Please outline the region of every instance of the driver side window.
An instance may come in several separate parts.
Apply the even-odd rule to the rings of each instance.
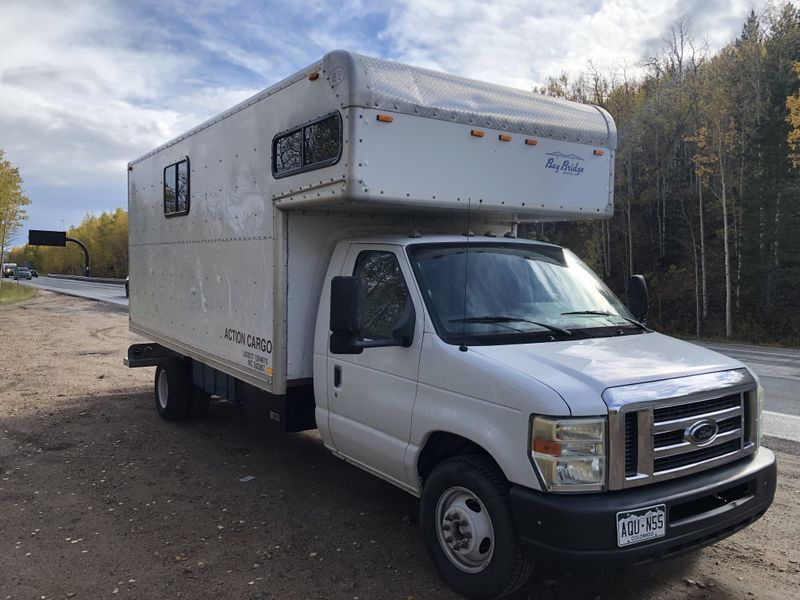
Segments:
[[[410,300],[408,289],[396,257],[392,252],[370,250],[361,252],[356,260],[354,275],[363,277],[366,282],[365,322],[364,339],[384,339],[392,337],[392,332],[397,326]]]

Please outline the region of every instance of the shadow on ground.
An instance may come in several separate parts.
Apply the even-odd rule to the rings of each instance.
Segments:
[[[253,598],[456,598],[441,582],[426,555],[416,520],[416,499],[332,456],[315,433],[284,435],[267,433],[261,416],[228,402],[215,402],[210,417],[177,423],[163,422],[155,413],[149,388],[131,393],[65,399],[55,411],[8,419],[1,425],[0,466],[3,476],[0,498],[0,531],[10,551],[0,568],[1,591],[13,598],[39,596],[114,597]],[[721,586],[699,589],[684,581],[698,554],[681,559],[633,570],[580,572],[541,562],[528,586],[513,598],[586,599],[626,599],[686,597],[727,598],[735,595]]]

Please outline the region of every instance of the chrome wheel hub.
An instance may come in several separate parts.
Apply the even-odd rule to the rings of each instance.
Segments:
[[[166,410],[168,401],[168,380],[166,371],[162,369],[159,375],[158,382],[158,398],[157,398],[159,405],[162,410]]]
[[[476,573],[485,569],[491,561],[494,548],[494,532],[491,519],[481,500],[471,491],[462,487],[452,487],[443,493],[437,504],[436,519],[437,535],[441,546],[451,563],[463,571],[470,573]]]

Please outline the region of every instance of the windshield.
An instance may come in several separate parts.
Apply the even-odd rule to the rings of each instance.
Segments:
[[[589,268],[570,251],[554,246],[508,242],[470,242],[466,253],[464,243],[432,244],[417,244],[409,247],[409,256],[430,313],[440,336],[450,343],[506,343],[594,336],[618,335],[621,328],[642,332],[644,328],[636,324],[627,308]],[[527,339],[511,340],[511,336]]]

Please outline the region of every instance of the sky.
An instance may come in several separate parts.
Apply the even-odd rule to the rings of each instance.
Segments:
[[[60,229],[78,224],[85,215],[127,207],[126,166],[127,162],[339,48],[529,90],[564,71],[576,75],[591,62],[602,71],[635,74],[642,59],[659,51],[667,34],[680,18],[688,19],[692,33],[713,53],[737,36],[747,12],[763,8],[763,0],[573,0],[569,2],[460,0],[456,1],[418,0],[269,1],[263,0],[0,0],[0,146],[22,174],[26,195],[32,200],[27,224],[15,242],[25,243],[28,229]]]

